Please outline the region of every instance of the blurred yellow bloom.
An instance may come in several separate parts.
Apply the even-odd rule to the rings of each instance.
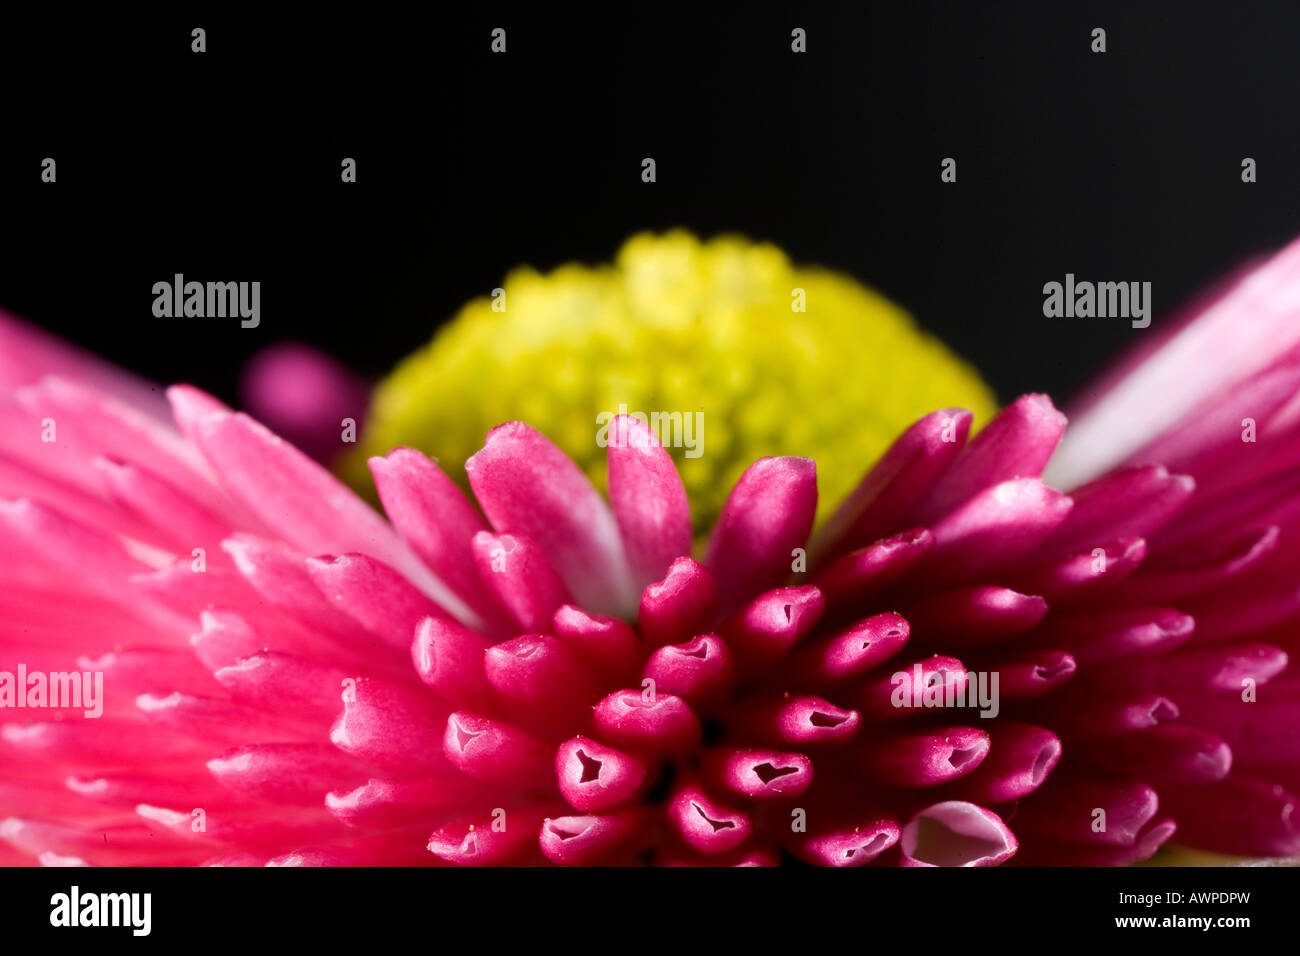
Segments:
[[[606,451],[597,443],[601,412],[679,413],[703,424],[698,449],[671,447],[691,501],[696,532],[708,529],[739,474],[757,457],[776,454],[809,456],[818,462],[821,516],[826,514],[906,425],[937,407],[965,406],[982,422],[996,409],[993,395],[972,367],[924,332],[901,309],[849,277],[817,268],[795,267],[777,247],[730,236],[703,242],[684,231],[658,236],[643,233],[626,241],[612,266],[566,265],[545,276],[527,267],[510,272],[499,295],[473,300],[423,348],[406,359],[375,390],[361,449],[346,465],[359,488],[369,484],[364,458],[406,444],[438,458],[445,472],[463,482],[463,461],[480,447],[487,429],[516,418],[535,424],[581,465],[603,491]]]

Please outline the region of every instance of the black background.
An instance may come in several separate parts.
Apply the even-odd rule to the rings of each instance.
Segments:
[[[1300,233],[1300,3],[1130,3],[936,3],[706,6],[610,5],[594,10],[477,6],[472,13],[326,6],[274,17],[176,9],[148,18],[121,10],[4,19],[0,34],[0,305],[159,381],[192,380],[232,400],[239,365],[261,347],[284,338],[311,341],[370,375],[382,374],[473,296],[487,293],[513,265],[607,260],[632,232],[683,225],[705,236],[731,231],[778,243],[797,261],[838,267],[883,290],[982,369],[1003,399],[1034,388],[1065,399],[1109,358],[1144,334],[1121,320],[1044,319],[1041,286],[1072,271],[1081,278],[1152,281],[1156,319],[1247,256],[1275,248]],[[151,285],[178,272],[200,279],[262,281],[262,325],[153,318]],[[357,158],[358,183],[340,183],[341,157]],[[958,183],[940,183],[940,160],[958,159]],[[42,157],[58,160],[58,183],[40,183]],[[490,30],[508,30],[508,53],[490,53]],[[1107,29],[1108,53],[1090,53],[1092,27]],[[1242,157],[1258,160],[1258,183],[1241,183]],[[807,29],[808,53],[790,52],[790,30]],[[190,52],[192,27],[207,29],[208,52]],[[640,160],[656,158],[658,182],[642,183]]]

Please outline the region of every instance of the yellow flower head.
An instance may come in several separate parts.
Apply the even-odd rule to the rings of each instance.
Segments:
[[[627,241],[611,266],[564,265],[547,276],[525,267],[511,272],[497,295],[473,300],[423,348],[403,361],[375,390],[362,446],[346,467],[365,486],[364,458],[405,444],[438,458],[446,473],[463,481],[463,461],[480,448],[486,431],[505,420],[523,419],[547,434],[604,489],[606,459],[601,424],[618,412],[660,413],[661,434],[683,476],[697,533],[710,527],[733,483],[755,458],[774,454],[807,456],[817,460],[821,517],[842,498],[903,428],[935,407],[967,406],[980,422],[993,414],[995,398],[971,367],[918,328],[906,313],[852,278],[817,268],[795,267],[777,247],[728,236],[703,242],[681,230],[660,236],[640,234]]]

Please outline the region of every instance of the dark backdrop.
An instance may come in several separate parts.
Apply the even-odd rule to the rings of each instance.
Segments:
[[[684,225],[704,235],[731,230],[779,243],[795,260],[841,268],[884,291],[981,367],[1003,398],[1034,388],[1065,397],[1119,350],[1143,334],[1122,321],[1044,319],[1041,285],[1072,270],[1082,278],[1152,281],[1157,318],[1238,260],[1300,235],[1299,4],[1135,2],[1109,4],[916,2],[838,7],[611,4],[596,12],[485,7],[470,14],[321,7],[276,20],[201,10],[132,21],[128,12],[7,20],[0,31],[4,108],[0,150],[0,304],[158,381],[193,380],[231,399],[239,365],[264,344],[293,337],[315,343],[369,374],[381,374],[469,298],[492,289],[511,265],[607,260],[630,232]],[[178,271],[200,279],[261,279],[263,325],[153,319],[151,284]],[[39,183],[39,162],[48,154],[58,161],[57,185]],[[339,183],[341,157],[359,160],[358,184]],[[938,180],[943,156],[958,159],[958,184]],[[507,28],[508,53],[489,53],[489,31]],[[208,30],[208,53],[190,53],[191,27]],[[790,29],[808,30],[808,53],[790,53]],[[1240,182],[1241,157],[1258,160],[1258,183]],[[1092,27],[1107,29],[1108,53],[1089,52]],[[657,159],[658,183],[640,182],[642,157]]]

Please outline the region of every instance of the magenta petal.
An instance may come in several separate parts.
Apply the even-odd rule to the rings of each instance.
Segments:
[[[1107,685],[1116,690],[1132,690],[1166,694],[1181,702],[1214,693],[1240,693],[1248,680],[1255,686],[1263,685],[1286,669],[1289,659],[1285,651],[1272,645],[1262,644],[1236,644],[1195,647],[1154,659],[1131,662],[1121,673],[1106,678]]]
[[[575,651],[565,643],[549,635],[528,634],[491,646],[484,654],[485,675],[504,707],[517,719],[531,727],[563,730],[583,723],[599,693],[598,684]]]
[[[319,805],[328,791],[356,779],[358,768],[356,763],[333,747],[312,743],[265,743],[238,747],[207,762],[208,769],[223,786],[279,804]]]
[[[474,560],[485,587],[509,613],[516,627],[525,631],[547,631],[557,609],[570,599],[564,583],[537,544],[523,534],[496,534],[482,530],[473,537]]]
[[[981,803],[1003,803],[1017,800],[1034,792],[1046,779],[1061,757],[1062,747],[1058,737],[1046,729],[1028,724],[1002,719],[993,723],[990,729],[991,752],[978,769],[951,787],[952,794]]]
[[[795,746],[836,745],[852,739],[861,727],[861,716],[857,711],[844,709],[814,695],[781,694],[754,696],[743,700],[732,709],[729,723],[739,728],[739,732],[757,742],[778,746]]]
[[[1180,718],[1180,708],[1167,697],[1151,693],[1116,696],[1099,696],[1094,687],[1081,687],[1078,693],[1067,692],[1050,698],[1033,711],[1035,719],[1047,724],[1066,741],[1103,738],[1147,729]]]
[[[1133,461],[1161,463],[1172,469],[1197,474],[1215,464],[1218,457],[1241,452],[1243,444],[1241,440],[1242,422],[1246,417],[1264,424],[1300,392],[1300,359],[1291,356],[1246,380],[1232,383],[1216,394],[1210,394],[1203,403],[1167,432],[1132,456]]]
[[[1300,678],[1288,676],[1276,679],[1251,699],[1244,699],[1245,693],[1221,693],[1184,700],[1178,714],[1184,722],[1218,734],[1231,746],[1235,763],[1240,767],[1300,768],[1300,742],[1294,729],[1300,724]],[[1261,770],[1262,777],[1270,775]]]
[[[678,788],[668,802],[668,817],[677,835],[689,846],[699,852],[707,854],[722,853],[733,849],[748,839],[752,831],[751,819],[743,810],[714,799],[696,783],[688,782]]]
[[[611,856],[625,849],[641,835],[649,812],[647,808],[636,807],[605,814],[572,815],[549,818],[541,824],[538,844],[544,856],[556,865],[577,866],[595,865],[608,861]]]
[[[440,605],[463,620],[474,619],[467,606],[427,569],[379,515],[322,467],[243,414],[212,413],[195,424],[195,440],[230,492],[269,528],[305,554],[364,552],[392,566]]]
[[[442,765],[441,744],[448,709],[431,695],[383,681],[362,679],[342,691],[343,709],[330,731],[330,741],[343,751],[385,767],[410,770],[426,769]]]
[[[544,790],[553,783],[553,749],[544,742],[511,724],[458,710],[447,717],[442,738],[442,752],[453,765],[464,773],[483,781],[507,784],[515,788]]]
[[[1121,846],[1098,845],[1082,846],[1031,839],[1021,850],[1015,861],[1015,865],[1048,866],[1124,867],[1150,859],[1177,831],[1178,827],[1172,818],[1165,817],[1150,823],[1138,834],[1131,845]]]
[[[633,754],[611,748],[580,735],[562,743],[555,753],[555,771],[561,793],[574,808],[583,811],[603,811],[631,801],[647,782],[650,766],[644,759]]]
[[[949,580],[963,579],[999,570],[1031,554],[1069,515],[1072,505],[1070,498],[1049,488],[1036,479],[1017,479],[1001,483],[977,494],[932,527],[935,543],[925,565],[936,579]]]
[[[1071,744],[1072,760],[1075,754],[1095,766],[1116,774],[1143,779],[1158,786],[1168,784],[1189,786],[1216,782],[1227,776],[1232,766],[1232,753],[1227,744],[1217,735],[1178,723],[1163,723],[1153,728],[1099,741]]]
[[[681,754],[696,746],[701,738],[701,727],[695,714],[686,702],[670,694],[623,690],[609,695],[596,705],[593,717],[599,736],[617,746],[641,753]]]
[[[490,698],[492,691],[485,673],[484,654],[488,646],[479,635],[460,624],[440,617],[429,617],[417,625],[411,649],[412,660],[420,679],[454,707],[472,706]]]
[[[720,792],[755,800],[795,798],[804,793],[813,781],[813,764],[804,754],[762,749],[715,748],[705,751],[701,761],[701,774]]]
[[[477,509],[435,463],[414,449],[396,448],[385,457],[372,457],[368,463],[385,511],[402,537],[426,564],[485,621],[494,623],[500,612],[480,578],[472,558],[471,543],[476,533],[488,529]]]
[[[1057,553],[1092,549],[1122,538],[1135,537],[1148,538],[1171,520],[1187,503],[1195,488],[1195,481],[1190,476],[1173,474],[1162,466],[1142,466],[1112,472],[1072,492],[1073,509],[1046,542],[1045,551]]]
[[[871,807],[861,806],[828,805],[824,803],[807,808],[806,832],[783,833],[783,841],[787,849],[799,859],[811,865],[842,867],[866,866],[897,843],[902,830],[896,819]],[[790,831],[789,821],[784,821],[783,831]]]
[[[863,610],[890,587],[906,577],[933,546],[934,540],[928,529],[913,529],[850,552],[829,564],[815,576],[813,583],[823,591],[829,612],[837,618]]]
[[[417,590],[401,575],[386,565],[364,554],[347,554],[335,558],[327,557],[309,558],[306,563],[307,572],[328,602],[360,624],[370,634],[380,638],[390,645],[404,649],[409,646],[417,624],[430,615],[443,616],[443,610]]]
[[[1181,841],[1193,846],[1221,853],[1261,856],[1293,856],[1300,853],[1300,798],[1282,787],[1261,779],[1234,774],[1221,782],[1201,787],[1169,787],[1161,789],[1162,806],[1178,820]]]
[[[726,644],[717,635],[707,634],[698,636],[683,644],[665,646],[654,652],[646,662],[643,676],[654,681],[656,690],[673,694],[682,698],[695,707],[718,700],[730,690],[734,680],[734,661]]]
[[[441,825],[428,838],[428,851],[445,861],[464,866],[489,866],[506,864],[531,848],[535,853],[538,830],[546,812],[538,806],[530,805],[518,808],[509,806],[486,809]]]
[[[801,686],[823,686],[850,680],[861,676],[899,651],[908,640],[910,632],[909,622],[898,614],[887,612],[864,619],[814,642],[796,647],[781,668],[782,679]]]
[[[941,702],[949,691],[954,699],[965,695],[968,682],[967,670],[960,660],[949,656],[935,655],[925,659],[896,664],[889,663],[866,678],[854,693],[864,718],[885,721],[934,716],[937,709],[926,704],[926,690],[931,688]]]
[[[1187,615],[1171,608],[1147,608],[1139,607],[1078,614],[1051,618],[1031,636],[1035,643],[1066,649],[1082,666],[1099,665],[1127,658],[1156,658],[1189,640],[1195,628],[1195,621]],[[1108,672],[1104,679],[1113,679]]]
[[[638,625],[642,635],[651,646],[673,644],[709,630],[713,625],[716,616],[717,590],[713,577],[708,570],[687,556],[674,560],[663,580],[646,586],[640,599]]]
[[[1279,355],[1288,353],[1300,340],[1300,325],[1296,308],[1300,244],[1294,242],[1263,263],[1239,271],[1212,296],[1189,311],[1186,321],[1165,324],[1172,331],[1152,337],[1117,369],[1100,380],[1085,399],[1082,412],[1072,414],[1074,424],[1050,470],[1065,482],[1064,487],[1089,478],[1125,459],[1153,437],[1167,431],[1200,405],[1207,394],[1213,395],[1234,384],[1247,381]]]
[[[824,609],[824,600],[819,589],[813,586],[777,588],[757,597],[727,620],[720,630],[732,652],[742,678],[759,674],[775,665],[795,643],[811,631],[820,619]]]
[[[830,560],[898,529],[911,509],[963,449],[972,420],[970,411],[955,408],[939,410],[923,417],[905,431],[864,477],[857,487],[818,529],[810,548],[818,564]]]
[[[1239,578],[1259,568],[1277,550],[1282,530],[1274,524],[1266,527],[1248,529],[1243,533],[1235,529],[1227,538],[1212,538],[1194,543],[1180,545],[1175,555],[1158,554],[1134,579],[1126,581],[1114,591],[1113,597],[1133,601],[1176,602],[1206,594],[1216,594]]]
[[[907,610],[907,618],[918,644],[946,643],[950,641],[958,647],[997,642],[1026,632],[1039,623],[1047,613],[1047,602],[1040,596],[1021,593],[1008,588],[981,585],[939,592],[922,598]]]
[[[1049,649],[1031,651],[1006,657],[997,656],[984,670],[995,671],[999,674],[999,692],[1002,700],[1008,703],[1034,700],[1056,690],[1073,677],[1078,668],[1074,657],[1064,651]]]
[[[987,757],[990,749],[989,735],[983,731],[969,727],[939,727],[864,738],[855,746],[853,756],[854,771],[865,781],[884,787],[913,788],[937,786],[974,772]]]
[[[1147,555],[1146,539],[1129,537],[1054,559],[1016,577],[1014,583],[1020,590],[1041,596],[1054,605],[1088,598],[1094,588],[1103,588],[1123,580],[1142,564]]]
[[[610,502],[621,533],[636,586],[640,588],[663,577],[674,559],[690,554],[693,542],[688,498],[672,459],[660,444],[658,436],[637,419],[621,414],[609,425],[608,464],[608,482]]]
[[[574,605],[566,604],[555,611],[552,630],[555,636],[570,646],[582,659],[585,666],[608,682],[619,684],[626,683],[636,675],[643,656],[640,642],[636,633],[628,624],[620,619],[590,614]]]
[[[922,810],[903,826],[899,842],[904,866],[949,866],[966,867],[998,865],[1017,853],[1018,845],[1016,837],[996,813],[971,803],[962,801],[944,801]]]
[[[1022,801],[1014,820],[1020,837],[1085,846],[1133,846],[1145,826],[1154,818],[1159,807],[1159,800],[1155,790],[1140,781],[1100,778],[1096,779],[1071,777],[1058,780],[1054,778],[1045,785],[1035,799]]]
[[[791,573],[794,549],[804,547],[814,518],[817,500],[816,467],[810,459],[790,457],[761,458],[745,471],[732,490],[710,537],[705,564],[717,579],[720,606],[724,615],[761,591],[781,583]]]
[[[1030,394],[1022,396],[1002,410],[972,439],[958,458],[933,484],[911,514],[918,523],[929,524],[986,488],[1010,479],[1038,477],[1065,431],[1066,419],[1046,395]]]
[[[635,594],[615,516],[581,470],[557,447],[535,429],[515,421],[491,429],[482,448],[465,463],[469,481],[481,506],[497,532],[526,534],[540,546],[580,604],[598,613],[616,615],[635,606]]]

